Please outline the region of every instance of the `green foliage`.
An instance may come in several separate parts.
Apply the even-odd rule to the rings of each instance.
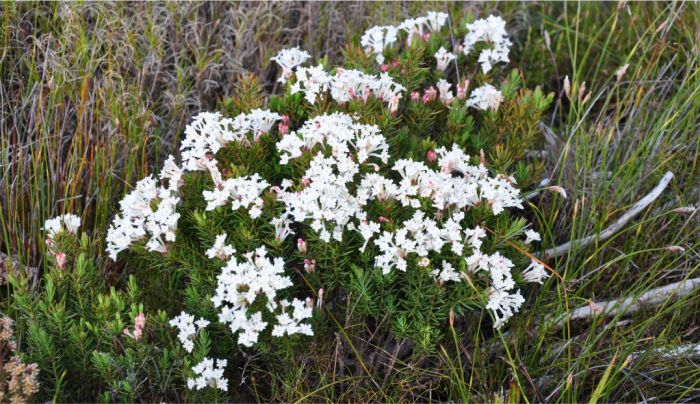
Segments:
[[[698,396],[700,374],[692,357],[667,357],[659,349],[697,342],[697,294],[628,316],[576,322],[552,329],[541,320],[606,298],[633,297],[671,281],[698,276],[697,213],[678,213],[675,208],[697,205],[698,151],[698,5],[693,3],[486,3],[478,13],[471,4],[416,3],[264,3],[216,4],[2,3],[2,29],[0,156],[0,250],[40,273],[39,278],[20,270],[5,290],[2,310],[17,320],[19,352],[41,364],[42,389],[36,400],[83,401],[407,401],[450,400],[488,402],[523,401],[692,401]],[[484,159],[491,170],[513,176],[524,191],[535,189],[544,175],[567,191],[569,198],[543,192],[526,207],[527,216],[543,234],[543,248],[596,233],[611,223],[651,187],[666,169],[675,172],[674,181],[659,201],[615,237],[549,262],[562,277],[525,291],[528,307],[504,335],[492,332],[486,313],[472,311],[483,297],[464,289],[454,296],[417,276],[384,277],[373,270],[367,257],[312,250],[328,273],[316,274],[305,294],[323,285],[343,286],[325,298],[325,309],[314,314],[314,339],[265,341],[243,354],[227,329],[213,324],[198,336],[193,354],[184,354],[166,321],[184,309],[214,321],[216,313],[208,299],[220,264],[202,257],[220,229],[227,229],[239,252],[254,248],[259,240],[270,240],[270,229],[231,211],[206,212],[197,197],[184,200],[177,249],[162,257],[137,250],[116,264],[103,259],[104,235],[118,199],[134,181],[161,166],[162,153],[176,148],[187,119],[201,109],[217,109],[229,116],[261,105],[260,91],[276,93],[267,100],[269,109],[289,114],[292,129],[329,106],[308,107],[300,94],[282,93],[274,83],[277,69],[266,61],[280,48],[298,44],[316,56],[328,54],[327,67],[342,65],[376,73],[376,63],[356,46],[366,23],[393,23],[426,9],[451,10],[453,35],[458,42],[465,24],[495,7],[506,20],[515,45],[508,70],[491,79],[477,74],[469,88],[488,82],[502,90],[507,97],[497,113],[474,116],[467,108],[404,102],[396,118],[382,112],[380,105],[346,105],[347,111],[359,111],[391,135],[391,148],[419,160],[439,145],[456,143]],[[274,180],[298,175],[308,160],[282,168],[261,163],[274,158],[274,138],[263,138],[260,146],[223,150],[232,177],[257,171]],[[44,246],[43,220],[59,212],[80,212],[92,242],[63,240],[69,261],[61,271]],[[398,58],[406,73],[389,70],[412,92],[437,81],[431,55],[441,37],[387,58]],[[227,398],[212,389],[192,393],[183,386],[193,364],[208,354],[229,358],[231,389]],[[518,257],[509,242],[523,225],[515,220],[496,223],[488,247]],[[294,247],[269,241],[268,247],[292,258],[288,265],[300,290],[307,281]],[[434,313],[425,295],[452,303],[465,296],[467,305],[452,324],[444,307]],[[147,314],[147,333],[138,344],[121,332],[141,310]],[[184,188],[195,195],[212,184],[193,174]],[[240,80],[242,70],[260,73],[260,82]],[[564,94],[564,75],[571,79],[573,98]],[[395,295],[402,282],[410,284],[410,293]],[[686,252],[670,252],[665,246],[682,246]],[[627,63],[627,73],[617,78],[616,71]],[[576,94],[587,83],[583,98]],[[332,268],[340,260],[343,270]]]
[[[13,290],[14,304],[12,308],[18,315],[18,322],[27,329],[26,338],[22,343],[24,355],[39,364],[41,389],[38,399],[121,402],[165,400],[177,397],[172,384],[181,376],[173,371],[182,361],[181,355],[169,348],[170,334],[169,319],[165,311],[149,311],[144,309],[135,277],[129,276],[122,285],[108,287],[96,267],[94,245],[84,233],[78,241],[76,236],[63,232],[58,235],[56,249],[67,254],[67,263],[61,268],[51,264],[38,286],[32,288],[26,279],[12,278],[10,283]],[[147,312],[147,325],[139,342],[124,334],[125,327],[133,330],[136,315]]]

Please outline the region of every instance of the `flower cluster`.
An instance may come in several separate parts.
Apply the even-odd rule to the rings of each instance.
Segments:
[[[53,239],[59,232],[66,231],[72,234],[76,234],[81,224],[81,220],[78,216],[71,214],[65,214],[57,217],[46,220],[45,223],[44,228],[46,232],[49,239]]]
[[[436,60],[437,64],[437,69],[441,71],[445,71],[447,67],[450,62],[456,59],[456,55],[453,53],[447,51],[444,47],[440,47],[438,51],[436,52],[434,56]]]
[[[208,210],[212,210],[231,201],[232,209],[236,210],[242,207],[248,209],[251,217],[256,217],[262,205],[261,192],[270,185],[256,175],[249,177],[224,180],[215,157],[217,152],[231,142],[237,142],[246,145],[258,140],[260,136],[270,131],[274,124],[282,116],[267,110],[256,109],[247,114],[241,114],[232,119],[222,117],[220,113],[199,113],[185,129],[185,136],[181,145],[182,167],[178,167],[173,156],[169,156],[160,175],[162,181],[167,182],[167,186],[159,186],[155,178],[149,176],[138,182],[135,190],[130,193],[120,202],[121,213],[114,218],[107,235],[107,251],[112,259],[116,259],[117,254],[148,235],[151,235],[146,245],[147,250],[163,253],[167,251],[167,243],[175,241],[178,220],[180,215],[176,211],[176,207],[180,200],[178,192],[184,173],[190,171],[208,171],[216,189],[203,191]]]
[[[291,77],[295,68],[305,62],[310,56],[307,52],[295,47],[296,48],[283,49],[274,57],[270,59],[276,62],[282,69],[282,74],[278,80],[279,82],[284,83]]]
[[[224,372],[227,365],[227,359],[215,359],[205,358],[191,369],[194,373],[196,377],[187,379],[187,385],[189,389],[201,390],[208,387],[215,388],[225,391],[228,391],[228,379],[224,377]]]
[[[369,52],[375,54],[376,62],[380,64],[384,63],[384,59],[383,52],[385,48],[394,44],[397,40],[398,29],[393,26],[375,26],[366,31],[361,38],[361,45]]]
[[[415,18],[407,19],[397,26],[374,26],[365,31],[361,39],[360,45],[368,52],[375,55],[375,59],[378,64],[383,64],[385,59],[383,53],[386,48],[390,47],[397,42],[399,31],[405,31],[407,35],[406,40],[407,46],[410,46],[414,37],[425,38],[426,34],[441,30],[448,20],[448,16],[446,13],[429,11],[426,16]]]
[[[139,313],[134,321],[134,330],[132,334],[128,327],[124,328],[123,332],[125,335],[130,337],[137,341],[141,339],[143,335],[143,331],[145,327],[146,323],[146,318],[144,313]]]
[[[296,81],[291,87],[291,93],[303,92],[307,101],[311,104],[315,104],[317,97],[329,91],[333,100],[339,104],[343,104],[351,100],[359,99],[365,102],[372,96],[386,103],[390,112],[395,112],[398,108],[398,104],[406,88],[395,82],[386,72],[378,76],[366,74],[357,70],[337,69],[336,73],[332,75],[325,72],[322,65],[305,68],[298,68],[296,76]]]
[[[486,42],[492,45],[492,48],[482,50],[477,61],[481,64],[483,73],[488,73],[492,68],[493,64],[500,62],[509,63],[509,49],[512,44],[508,37],[505,27],[505,22],[501,17],[495,16],[490,16],[484,19],[479,19],[467,25],[468,32],[464,40],[463,51],[466,56],[473,50],[475,45],[480,42]]]
[[[174,327],[178,328],[178,337],[183,347],[187,352],[191,352],[194,348],[194,340],[198,332],[208,326],[210,322],[202,318],[195,321],[195,317],[183,311],[181,314],[171,320],[169,324]]]
[[[107,234],[107,250],[111,258],[115,260],[118,253],[130,247],[131,244],[149,235],[150,237],[145,247],[150,251],[159,252],[167,252],[166,242],[171,242],[175,240],[178,220],[180,215],[176,210],[176,206],[180,200],[175,191],[158,185],[156,180],[152,175],[137,182],[135,189],[120,202],[121,213],[114,218]]]
[[[407,19],[398,25],[399,29],[407,33],[406,42],[407,46],[410,46],[414,37],[424,38],[425,34],[439,31],[447,22],[449,17],[446,13],[430,11],[425,16]]]
[[[198,114],[185,130],[185,137],[180,146],[183,168],[187,171],[210,171],[215,183],[220,176],[216,167],[216,161],[213,156],[223,147],[232,142],[238,142],[244,144],[249,144],[253,141],[257,141],[261,135],[268,133],[276,121],[281,119],[280,115],[267,110],[256,109],[247,114],[241,114],[232,119],[222,117],[220,113],[211,113],[205,112]]]
[[[485,84],[484,86],[477,88],[471,93],[466,105],[472,107],[482,110],[489,110],[496,111],[503,100],[503,96],[502,93],[490,84]]]
[[[268,324],[262,317],[262,311],[256,311],[251,307],[259,297],[264,297],[263,301],[265,309],[271,312],[282,311],[277,317],[278,324],[273,329],[273,336],[300,333],[312,335],[310,326],[299,323],[305,319],[311,317],[311,311],[300,309],[299,304],[305,305],[304,301],[296,300],[292,303],[294,310],[292,318],[284,310],[291,304],[287,300],[277,301],[277,292],[293,285],[291,279],[284,275],[284,261],[280,258],[271,259],[267,257],[267,251],[265,247],[260,247],[254,252],[245,253],[241,261],[233,257],[228,261],[217,278],[217,286],[215,294],[211,299],[215,307],[220,308],[219,321],[230,326],[231,333],[238,333],[238,343],[247,347],[251,346],[258,341],[259,334],[267,328]]]

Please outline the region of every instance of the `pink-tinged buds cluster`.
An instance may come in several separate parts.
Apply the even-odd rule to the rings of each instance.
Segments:
[[[123,332],[125,335],[130,337],[137,341],[138,341],[142,338],[146,323],[146,317],[144,313],[139,313],[134,320],[134,329],[132,334],[128,327],[123,330]]]
[[[307,273],[311,273],[315,271],[316,267],[316,260],[314,259],[304,259],[304,268]]]

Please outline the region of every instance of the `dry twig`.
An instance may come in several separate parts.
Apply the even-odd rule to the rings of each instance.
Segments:
[[[546,250],[543,255],[543,259],[555,258],[563,255],[570,251],[573,247],[582,248],[589,245],[597,240],[602,241],[607,239],[622,229],[625,225],[657,199],[665,189],[673,177],[673,173],[669,171],[665,173],[659,183],[653,190],[641,199],[629,210],[623,215],[613,224],[604,230],[598,235],[592,235],[579,239],[570,241],[559,246]]]
[[[595,316],[600,315],[607,317],[615,316],[625,313],[627,314],[636,312],[645,307],[653,307],[660,306],[671,298],[681,298],[692,293],[694,289],[700,286],[700,278],[692,278],[649,290],[636,297],[629,297],[594,303],[573,310],[570,314],[570,319],[574,320],[589,319]],[[565,316],[562,316],[557,323],[561,324]]]

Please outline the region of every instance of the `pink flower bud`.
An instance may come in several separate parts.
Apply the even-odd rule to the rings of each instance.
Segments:
[[[324,294],[324,289],[322,288],[321,287],[318,291],[318,296],[317,307],[320,309],[322,307]]]
[[[387,72],[389,70],[389,66],[387,64],[383,64],[380,66],[380,70],[383,72]]]
[[[278,125],[278,130],[281,135],[287,134],[289,131],[289,127],[283,123],[281,121]]]
[[[406,69],[404,68],[401,69],[401,74],[406,74]]]
[[[420,36],[422,37],[420,38],[424,39],[422,40],[427,42],[429,40],[430,34],[428,33],[424,33],[424,34]]]
[[[392,67],[396,68],[400,66],[400,62],[397,60],[393,60],[391,66],[392,64]]]
[[[139,314],[135,319],[135,327],[138,328],[144,328],[146,324],[146,317],[144,313],[139,313]]]
[[[463,85],[458,83],[457,86],[457,93],[456,97],[459,99],[463,99],[466,98],[467,93],[467,89],[469,85],[469,80],[465,80]]]
[[[380,216],[378,219],[379,222],[384,223],[392,223],[391,219],[387,218],[383,216]]]
[[[433,162],[437,159],[437,155],[435,151],[433,150],[429,150],[427,153],[427,159],[429,162]]]
[[[307,297],[305,300],[305,301],[307,308],[313,308],[314,306],[314,299],[310,297]]]
[[[316,265],[316,260],[314,259],[305,259],[304,262],[304,269],[309,273],[311,273],[315,271]]]
[[[301,182],[304,187],[308,187],[309,186],[311,182],[309,178],[307,177],[302,177]]]
[[[420,93],[417,91],[413,91],[411,94],[411,100],[416,102],[420,100]]]
[[[300,253],[301,252],[302,254],[306,254],[307,250],[307,245],[304,239],[299,238],[297,241],[297,247]]]
[[[437,95],[437,90],[432,86],[425,91],[425,92],[422,98],[423,103],[427,104],[428,103],[436,99]]]
[[[63,269],[65,265],[66,261],[66,254],[62,252],[58,252],[56,255],[56,260],[58,268],[59,269]]]

